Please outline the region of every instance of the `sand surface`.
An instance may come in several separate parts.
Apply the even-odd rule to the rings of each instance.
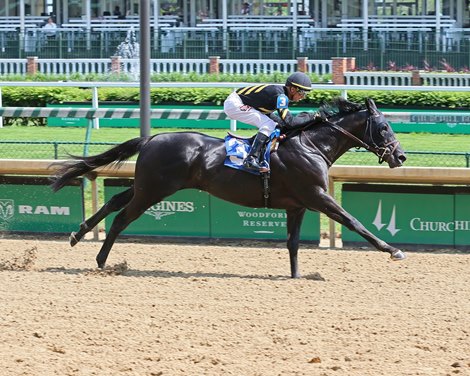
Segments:
[[[303,245],[300,255],[301,280],[289,279],[288,253],[283,243],[213,243],[208,244],[154,243],[121,239],[111,251],[107,271],[96,270],[94,260],[100,246],[99,242],[83,241],[71,250],[65,239],[0,238],[0,375],[140,375],[198,375],[213,376],[308,375],[321,376],[470,375],[470,254],[409,252],[407,261],[391,262],[386,254],[370,250],[329,250]]]

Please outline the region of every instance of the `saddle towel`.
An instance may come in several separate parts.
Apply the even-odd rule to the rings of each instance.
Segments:
[[[239,170],[245,171],[256,175],[260,175],[259,171],[248,169],[243,166],[243,161],[248,155],[251,148],[251,139],[243,139],[235,137],[229,133],[225,138],[226,157],[224,163],[225,166]],[[276,129],[271,135],[265,149],[265,160],[269,165],[270,161],[270,154],[271,146],[273,139],[278,137],[280,132]]]

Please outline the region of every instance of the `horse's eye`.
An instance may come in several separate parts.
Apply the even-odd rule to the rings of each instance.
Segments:
[[[387,124],[381,124],[380,126],[380,130],[379,132],[382,137],[384,137],[388,135],[388,128]]]

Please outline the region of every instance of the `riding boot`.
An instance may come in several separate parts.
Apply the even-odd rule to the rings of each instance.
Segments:
[[[262,133],[258,132],[255,138],[250,151],[248,155],[243,162],[244,167],[248,169],[255,170],[265,169],[267,165],[264,159],[264,153],[262,153],[264,146],[269,139],[270,138]]]

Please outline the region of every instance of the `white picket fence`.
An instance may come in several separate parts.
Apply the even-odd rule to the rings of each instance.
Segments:
[[[88,73],[107,74],[111,72],[111,59],[105,58],[103,59],[37,59],[38,71],[45,74],[62,74],[68,76],[75,73],[90,74]],[[297,71],[297,60],[251,60],[219,59],[219,68],[221,72],[232,74],[244,74],[273,73],[277,72],[292,73]],[[151,71],[155,73],[189,73],[204,74],[209,72],[209,59],[150,59]],[[0,74],[26,74],[27,70],[27,59],[0,59]],[[307,62],[309,68],[309,72],[321,75],[332,73],[332,65],[331,60],[312,60]],[[125,59],[121,58],[122,72],[135,72],[139,67],[139,59]]]
[[[392,85],[407,86],[412,85],[412,72],[378,72],[357,71],[353,72],[346,72],[345,74],[346,84],[353,85],[367,85],[388,86]],[[470,73],[464,73],[432,72],[419,71],[419,75],[422,81],[422,86],[453,86],[464,87],[470,85]]]
[[[111,59],[106,58],[102,59],[37,59],[38,71],[45,74],[60,74],[68,77],[74,73],[89,74],[93,73],[100,74],[109,74],[112,70]],[[297,60],[251,60],[219,59],[219,66],[220,72],[231,74],[253,74],[282,72],[291,73],[297,71]],[[345,85],[393,86],[412,86],[412,72],[397,72],[383,71],[377,72],[361,71],[345,72]],[[151,59],[150,64],[152,73],[186,73],[204,74],[209,72],[209,59]],[[470,73],[427,72],[419,71],[423,86],[452,86],[463,87],[470,86]],[[12,74],[25,75],[27,71],[27,59],[0,59],[0,75]],[[332,74],[332,60],[307,60],[309,72],[321,75]],[[122,73],[139,73],[139,59],[121,59]]]

